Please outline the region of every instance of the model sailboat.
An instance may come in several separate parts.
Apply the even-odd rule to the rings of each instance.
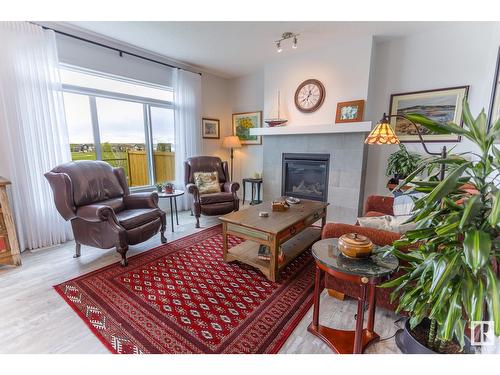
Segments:
[[[268,119],[264,120],[268,127],[271,127],[284,126],[288,120],[280,118],[280,92],[278,89],[277,95],[278,99],[277,118]]]

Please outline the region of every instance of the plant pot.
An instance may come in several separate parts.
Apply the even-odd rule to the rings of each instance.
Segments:
[[[158,193],[160,193],[164,190],[160,187],[158,187],[156,188]]]
[[[418,341],[410,332],[411,330],[408,318],[405,322],[404,328],[399,330],[396,334],[395,339],[397,345],[403,354],[437,354],[439,353],[429,348]],[[470,354],[474,353],[473,347],[470,344],[470,340],[465,336],[465,343],[463,353]],[[419,326],[423,326],[424,329],[428,329],[430,325],[430,321],[425,318]]]

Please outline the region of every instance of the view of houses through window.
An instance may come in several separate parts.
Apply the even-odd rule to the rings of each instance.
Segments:
[[[64,66],[60,69],[63,86],[65,109],[71,150],[72,160],[103,160],[114,166],[124,167],[130,187],[146,186],[175,180],[174,118],[173,111],[173,91],[169,88],[130,80]]]

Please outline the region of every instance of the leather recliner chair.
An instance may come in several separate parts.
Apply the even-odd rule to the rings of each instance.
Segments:
[[[239,211],[239,199],[236,193],[240,187],[239,183],[229,181],[228,165],[226,161],[222,162],[220,158],[209,156],[198,156],[189,158],[184,162],[185,170],[185,180],[186,190],[193,195],[193,200],[192,211],[196,218],[196,228],[200,228],[199,219],[201,214],[209,216],[226,214],[235,211]],[[217,193],[200,194],[194,180],[194,172],[213,172],[218,171],[218,175],[221,192]]]
[[[160,231],[161,243],[167,243],[164,233],[166,226],[166,214],[158,206],[158,193],[130,193],[123,168],[114,168],[105,162],[99,161],[82,160],[67,163],[57,166],[45,175],[50,184],[53,191],[55,204],[58,211],[65,220],[70,220],[76,243],[76,253],[74,257],[79,257],[81,244],[106,249],[115,247],[122,257],[121,265],[126,267],[127,263],[126,253],[129,245],[137,244],[147,240]]]

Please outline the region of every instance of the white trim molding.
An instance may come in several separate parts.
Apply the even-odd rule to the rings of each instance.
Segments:
[[[256,128],[250,129],[250,135],[287,135],[310,134],[342,133],[367,133],[371,131],[372,123],[371,121],[364,121],[362,122],[357,122],[321,125],[290,125],[282,127],[272,127]]]

